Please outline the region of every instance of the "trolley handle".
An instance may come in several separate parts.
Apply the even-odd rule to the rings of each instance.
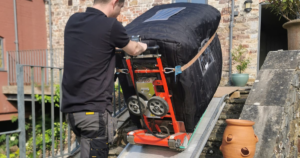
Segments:
[[[156,46],[147,47],[146,51],[149,50],[158,50],[160,47],[158,45],[154,45]],[[116,52],[126,52],[124,50],[119,48],[120,49],[116,49]]]

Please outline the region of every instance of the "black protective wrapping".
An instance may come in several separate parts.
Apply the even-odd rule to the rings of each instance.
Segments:
[[[137,18],[131,23],[125,27],[129,36],[140,35],[142,42],[148,43],[148,46],[159,45],[160,47],[159,52],[162,56],[163,66],[173,68],[178,65],[182,66],[190,61],[213,35],[217,30],[221,16],[219,11],[211,6],[204,4],[179,3],[156,6],[146,12]],[[174,108],[177,121],[184,121],[187,132],[193,132],[196,124],[200,119],[212,98],[220,82],[222,69],[222,55],[220,43],[217,34],[212,42],[203,54],[188,68],[180,74],[176,76],[176,82],[174,73],[166,74],[169,91],[172,96],[172,103]],[[167,20],[143,22],[153,16],[159,10],[175,7],[186,7],[182,11],[172,16]],[[125,101],[132,95],[136,95],[133,87],[129,75],[119,74],[119,79],[124,95]],[[117,68],[127,68],[125,60],[121,54],[117,54]],[[132,116],[134,120],[136,118]]]

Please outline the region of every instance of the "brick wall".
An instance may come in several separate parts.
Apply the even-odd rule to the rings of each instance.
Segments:
[[[74,0],[70,1],[71,3],[72,1],[71,5],[68,4],[69,0],[51,0],[52,6],[51,5],[52,13],[52,38],[53,48],[63,48],[64,40],[64,32],[65,26],[67,21],[71,15],[77,12],[81,12],[85,11],[86,7],[91,7],[93,4],[93,0]],[[48,4],[46,4],[46,12],[47,32],[47,36],[49,37],[49,27],[48,28],[49,22],[49,11]],[[49,49],[49,38],[48,39],[48,47]]]
[[[167,4],[172,2],[172,0],[125,0],[125,4],[123,9],[122,10],[121,14],[118,18],[119,22],[120,20],[124,26],[126,25],[139,16],[143,13],[151,8],[156,5]]]
[[[16,0],[17,14],[18,30],[19,46],[19,50],[38,49],[46,49],[46,44],[47,44],[45,13],[44,1],[40,0],[35,0],[31,1],[27,0]],[[6,51],[15,51],[15,46],[14,13],[14,6],[12,0],[1,0],[0,7],[0,36],[4,41],[3,43],[4,53],[3,55],[4,59],[5,70],[6,68]],[[0,121],[7,120],[11,119],[10,114],[15,114],[17,110],[16,106],[7,101],[7,97],[3,94],[2,90],[2,86],[7,86],[8,84],[7,80],[8,76],[6,71],[1,70],[0,73]]]
[[[251,62],[245,72],[250,74],[249,84],[253,83],[256,77],[257,61],[258,35],[259,25],[259,0],[253,0],[252,7],[252,11],[249,13],[244,12],[244,0],[235,0],[235,11],[239,11],[239,15],[234,19],[233,36],[233,49],[237,47],[240,43],[241,44],[246,47],[247,51],[247,57],[251,58]],[[229,63],[229,29],[231,9],[231,1],[225,0],[208,0],[209,5],[211,5],[218,9],[221,13],[222,17],[219,25],[218,34],[221,42],[223,57],[223,71],[221,85],[225,85],[228,81]],[[233,63],[233,73],[237,72],[235,63]]]
[[[83,12],[85,11],[87,7],[89,7],[93,6],[93,1],[95,0],[53,0],[51,1],[52,5],[52,22],[53,26],[52,27],[52,38],[53,48],[63,48],[64,40],[64,29],[67,21],[71,15],[77,12]],[[164,3],[169,3],[172,1],[170,0],[125,0],[124,8],[122,10],[121,14],[118,18],[119,21],[125,26],[138,16],[140,15],[155,5],[166,4]],[[46,5],[46,19],[48,25],[49,19],[49,14],[48,5]],[[47,26],[47,36],[49,37],[49,29]],[[48,39],[48,46],[49,44],[49,38]]]
[[[17,1],[16,5],[17,9],[18,28],[19,50],[38,49],[46,49],[46,24],[44,16],[45,16],[45,11],[44,2],[40,0],[36,1],[20,0],[22,1]],[[2,1],[0,7],[0,37],[3,37],[4,41],[4,49],[10,51],[15,50],[15,44],[14,17],[13,1]]]
[[[234,26],[233,31],[233,48],[235,48],[240,44],[246,47],[247,51],[247,57],[251,57],[251,62],[248,68],[245,72],[250,74],[249,84],[253,83],[256,77],[257,53],[258,42],[259,14],[259,3],[263,0],[253,0],[252,11],[249,13],[244,12],[244,0],[235,0],[235,10],[239,12],[239,16],[235,18]],[[92,6],[93,0],[73,0],[72,5],[68,5],[69,0],[52,0],[52,9],[53,31],[53,48],[63,48],[63,31],[66,23],[68,19],[73,13],[85,11],[86,7]],[[219,27],[218,32],[222,47],[223,57],[223,69],[221,85],[225,85],[228,81],[229,61],[229,27],[231,8],[231,0],[208,0],[209,5],[211,5],[218,9],[222,13],[222,18]],[[120,16],[118,18],[119,22],[120,20],[124,26],[131,22],[134,19],[152,7],[156,5],[171,3],[173,0],[125,0],[125,4]],[[236,73],[235,63],[233,63],[233,73]],[[48,12],[47,10],[46,15],[47,23],[48,21]],[[46,5],[46,10],[48,7]]]

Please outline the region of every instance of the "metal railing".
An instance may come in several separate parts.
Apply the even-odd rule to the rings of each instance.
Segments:
[[[15,85],[17,84],[16,79],[17,81],[16,72],[16,64],[29,65],[42,66],[46,66],[63,68],[63,49],[55,49],[51,50],[47,49],[42,49],[44,50],[26,50],[17,52],[15,51],[8,51],[7,54],[7,61],[8,81],[8,85]],[[28,68],[24,68],[24,84],[27,85],[31,85],[30,80],[31,78],[30,73],[30,69]],[[36,68],[35,75],[35,84],[41,84],[41,70]],[[45,72],[46,84],[48,84],[50,79],[49,78],[49,72]],[[54,74],[54,78],[56,78],[56,82],[58,82],[58,74]],[[19,63],[17,63],[17,56],[19,59]]]
[[[123,97],[123,94],[121,92],[121,87],[118,79],[115,83],[115,86],[113,92],[113,116],[115,117],[117,116],[126,110],[126,106],[127,107]]]
[[[8,81],[8,85],[17,85],[17,79],[16,66],[17,64],[26,65],[49,67],[63,68],[64,64],[63,65],[64,57],[64,52],[63,48],[58,48],[51,50],[52,49],[32,50],[26,50],[17,52],[15,51],[7,51],[7,61]],[[123,100],[120,95],[116,94],[116,89],[119,93],[121,88],[118,81],[114,84],[118,86],[114,88],[114,100],[116,100],[114,103],[114,115],[117,115],[125,109],[125,106],[119,106],[115,103],[119,103]],[[41,73],[41,69],[37,67],[34,67],[34,85],[41,85],[42,83]],[[27,86],[31,85],[31,71],[30,67],[24,67],[24,85]],[[45,81],[44,83],[48,86],[51,79],[49,69],[43,72],[45,73]],[[53,73],[54,83],[59,83],[59,73],[55,68]],[[19,58],[19,63],[17,63],[17,55]]]
[[[62,112],[60,112],[62,94],[61,89],[62,76],[63,72],[63,68],[59,67],[39,66],[16,64],[16,73],[18,110],[18,129],[14,131],[4,132],[0,133],[0,136],[6,133],[6,154],[8,158],[10,154],[9,146],[10,140],[9,138],[11,134],[19,133],[19,157],[22,158],[29,157],[26,155],[29,151],[26,152],[27,145],[29,140],[26,136],[30,135],[32,139],[32,147],[30,153],[32,153],[32,157],[38,157],[37,152],[40,151],[42,152],[42,157],[63,157],[71,154],[71,152],[74,148],[78,147],[78,143],[74,142],[71,142],[71,131],[68,124],[66,129],[63,129],[65,120]],[[126,108],[125,104],[123,100],[120,85],[118,82],[114,89],[113,98],[114,113],[113,114],[115,117],[119,114],[123,112]],[[31,95],[31,106],[28,106],[28,101],[25,107],[24,92],[24,86],[26,75],[30,75]],[[41,86],[39,95],[41,99],[39,103],[36,97],[37,92],[35,92],[35,80],[37,76],[34,75],[40,75]],[[55,92],[57,86],[55,86],[57,83],[54,82],[54,70],[58,71],[59,77],[59,81],[58,83],[60,90],[59,96]],[[37,118],[41,116],[41,126],[42,131],[39,136],[36,132]],[[49,71],[49,87],[51,92],[46,94],[45,90],[46,84],[46,71]],[[49,147],[49,140],[47,147],[45,133],[47,130],[51,130],[51,147]],[[31,120],[25,118],[25,112],[26,108],[31,109]],[[36,145],[38,137],[42,137],[42,148],[38,148]],[[57,136],[54,130],[55,123],[59,125],[59,133]],[[29,122],[32,130],[26,132],[25,126]],[[51,127],[46,123],[46,119],[51,118]],[[67,141],[63,138],[63,131],[65,130]],[[51,100],[50,102],[47,102],[47,97]],[[38,71],[42,73],[36,74],[35,71]],[[59,104],[59,109],[54,105]],[[47,114],[51,114],[49,118],[47,118]],[[57,101],[56,97],[59,97],[59,102]],[[36,111],[37,109],[41,109],[40,112]],[[57,148],[55,148],[55,143],[57,144]],[[28,69],[30,71],[24,71]]]

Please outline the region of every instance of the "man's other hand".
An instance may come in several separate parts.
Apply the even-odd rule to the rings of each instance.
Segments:
[[[131,41],[123,48],[122,49],[128,54],[134,56],[140,55],[141,53],[145,52],[147,48],[147,44],[140,42]]]

